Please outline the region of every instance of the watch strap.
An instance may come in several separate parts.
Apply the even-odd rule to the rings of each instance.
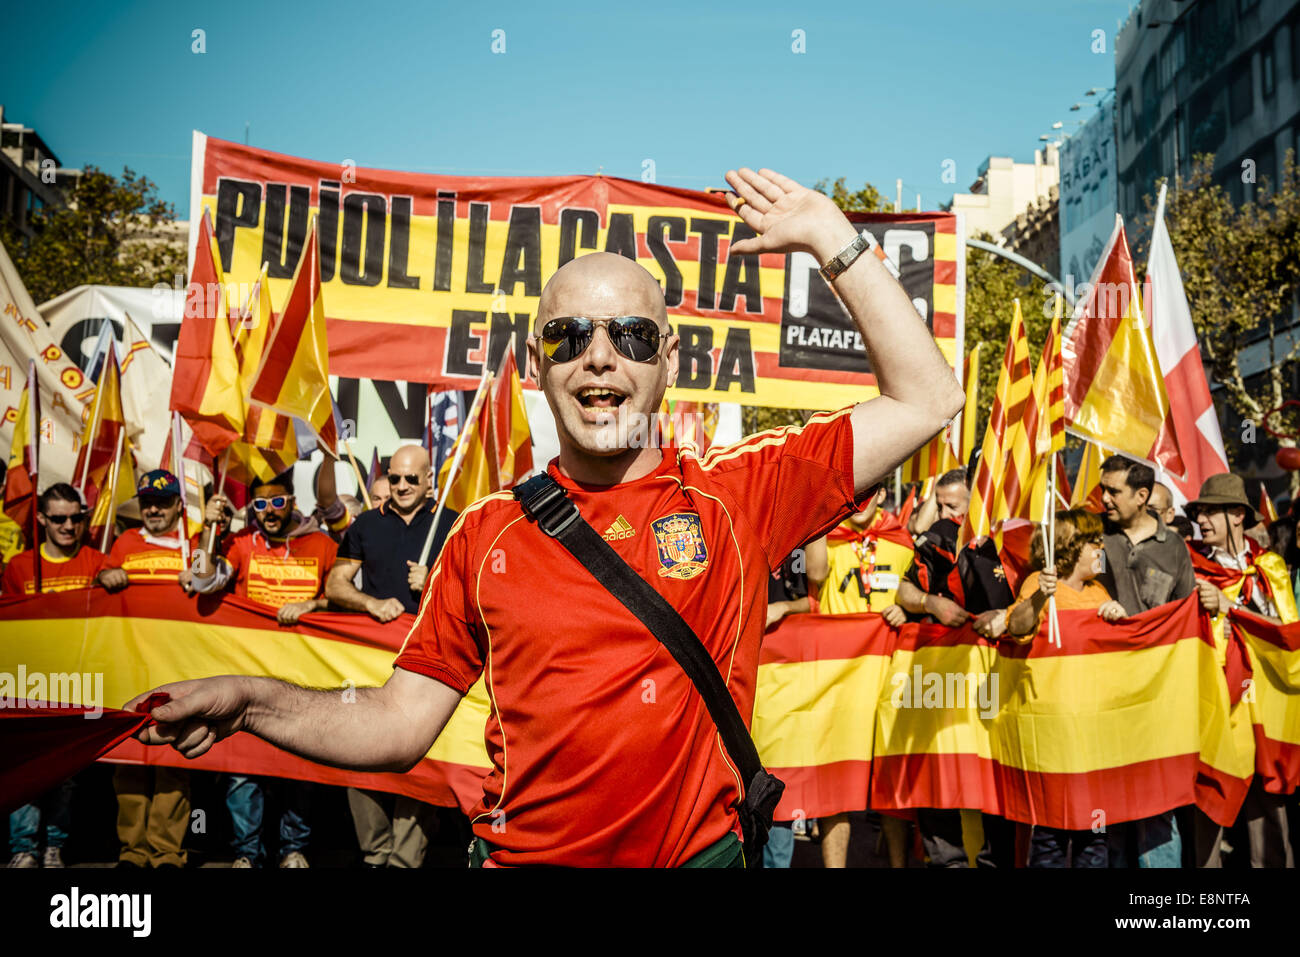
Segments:
[[[823,278],[829,282],[835,279],[841,274],[863,253],[875,245],[873,237],[868,234],[864,235],[860,233],[834,257],[821,267],[819,271]]]

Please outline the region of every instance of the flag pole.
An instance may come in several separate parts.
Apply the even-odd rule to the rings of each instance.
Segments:
[[[346,439],[343,443],[359,486],[366,509],[370,510],[372,507],[371,501],[366,484],[360,471],[351,446],[351,439]]]
[[[1047,562],[1055,569],[1055,551],[1054,547],[1055,517],[1054,499],[1055,495],[1055,478],[1056,452],[1052,452],[1050,460],[1045,493],[1044,540]],[[1061,647],[1059,624],[1055,594],[1049,597],[1049,641],[1057,647]],[[1058,587],[1060,578],[1058,569]]]
[[[31,510],[32,540],[35,551],[34,570],[34,585],[36,593],[42,593],[42,537],[38,518],[39,508],[39,450],[40,440],[39,427],[40,421],[39,390],[34,359],[29,359],[27,380],[28,398],[28,429],[31,448],[30,477],[32,506]]]
[[[223,494],[224,486],[227,477],[230,452],[230,446],[227,446],[223,454],[220,470],[218,485],[216,492],[217,495]],[[213,524],[209,529],[207,548],[207,552],[211,554],[215,545],[215,541],[217,525]]]
[[[182,506],[179,531],[181,556],[184,569],[188,569],[190,564],[188,525],[188,487],[181,447],[181,433],[180,416],[178,412],[173,411],[172,422],[172,443],[173,473],[178,481]]]
[[[457,442],[456,452],[452,460],[447,479],[441,491],[430,528],[421,553],[419,564],[427,567],[439,520],[445,509],[446,502],[470,441],[466,440]],[[485,370],[484,377],[475,396],[472,406],[467,416],[459,438],[465,438],[475,425],[484,403],[491,383],[495,377],[492,371]]]
[[[81,475],[77,487],[84,500],[86,492],[90,462],[94,444],[97,437],[97,428],[100,409],[100,391],[97,385],[95,401],[92,405],[90,421],[90,434],[88,440],[85,444],[85,456],[82,464]]]
[[[100,551],[107,553],[113,527],[115,523],[117,506],[116,499],[117,495],[122,452],[125,439],[125,427],[118,434],[112,466],[112,475],[109,485],[109,508],[104,530],[102,534]]]

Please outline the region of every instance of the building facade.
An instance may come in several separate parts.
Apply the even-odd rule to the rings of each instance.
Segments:
[[[80,170],[64,168],[36,131],[19,123],[6,121],[4,107],[0,104],[0,221],[7,221],[24,237],[32,236],[31,218],[45,206],[62,205],[66,193],[81,174]]]

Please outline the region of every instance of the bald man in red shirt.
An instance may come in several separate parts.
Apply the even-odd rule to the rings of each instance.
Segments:
[[[408,770],[426,754],[470,684],[483,674],[493,706],[484,735],[492,767],[473,817],[476,863],[491,865],[742,866],[736,807],[744,789],[699,693],[662,644],[558,542],[544,534],[509,493],[497,493],[465,509],[428,577],[419,614],[387,682],[344,705],[338,695],[263,678],[230,676],[164,686],[174,699],[152,713],[160,723],[140,736],[196,758],[225,736],[242,729],[319,762],[379,770]],[[773,430],[705,454],[628,442],[627,423],[650,421],[678,370],[678,338],[670,332],[662,289],[652,275],[630,259],[605,253],[587,255],[560,267],[544,288],[528,346],[530,363],[555,416],[561,451],[547,471],[612,548],[684,618],[705,646],[745,719],[751,717],[769,574],[793,548],[822,534],[858,509],[872,487],[942,429],[963,404],[962,390],[908,297],[830,199],[770,170],[728,171],[731,206],[756,235],[731,244],[730,255],[807,252],[821,262],[858,326],[882,395],[848,409],[815,415],[805,426]]]

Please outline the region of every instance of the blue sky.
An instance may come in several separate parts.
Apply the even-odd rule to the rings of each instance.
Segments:
[[[806,183],[843,175],[854,188],[868,180],[892,197],[896,178],[904,180],[904,205],[931,208],[968,188],[980,163],[991,153],[1026,160],[1052,123],[1089,116],[1068,111],[1089,87],[1113,85],[1114,39],[1131,0],[1042,0],[803,3],[434,3],[399,5],[322,0],[312,4],[211,3],[184,10],[175,2],[20,4],[5,13],[8,42],[0,66],[0,97],[7,119],[35,127],[66,166],[96,165],[117,173],[126,164],[154,180],[182,218],[187,218],[191,129],[242,142],[252,145],[322,161],[354,160],[359,166],[462,174],[519,175],[593,173],[640,178],[644,159],[654,160],[657,182],[700,189],[722,185],[727,167],[767,165]],[[192,53],[194,29],[206,31],[206,53]],[[1106,53],[1092,53],[1093,30],[1105,30]],[[490,51],[495,29],[505,30],[505,54]],[[943,162],[955,162],[956,184],[942,183]],[[794,30],[804,30],[806,53],[792,53]]]

